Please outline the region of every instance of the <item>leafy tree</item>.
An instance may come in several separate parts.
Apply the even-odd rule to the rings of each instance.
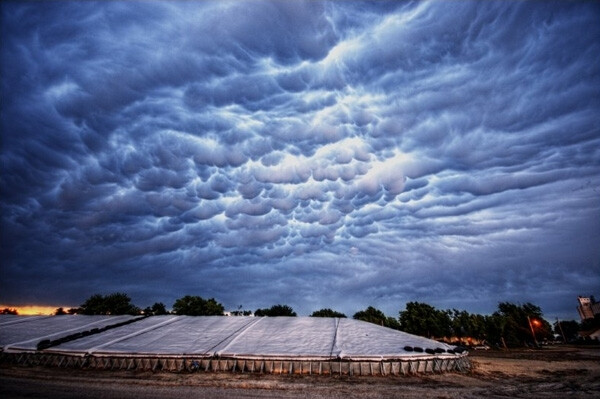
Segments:
[[[482,340],[487,339],[486,328],[486,320],[485,316],[478,314],[470,314],[470,323],[467,332],[473,337]]]
[[[484,331],[486,341],[495,346],[500,347],[505,347],[505,342],[503,336],[504,329],[506,324],[506,319],[499,314],[496,313],[488,316],[484,316]]]
[[[521,305],[517,305],[510,303],[500,303],[496,312],[488,316],[473,314],[455,309],[449,310],[438,310],[428,304],[415,302],[408,302],[405,311],[400,312],[400,326],[403,331],[418,335],[437,338],[455,336],[459,338],[468,337],[486,341],[492,345],[501,346],[519,346],[533,342],[532,327],[538,341],[552,338],[552,329],[549,323],[543,319],[541,309],[535,305],[528,303]],[[531,319],[531,327],[528,323]]]
[[[18,311],[15,309],[8,308],[4,308],[4,309],[0,311],[0,314],[9,315],[18,315]]]
[[[143,312],[146,315],[167,315],[168,313],[164,304],[160,302],[156,302],[150,307],[145,308]]]
[[[370,306],[367,309],[357,312],[353,315],[353,319],[360,320],[368,322],[390,328],[399,329],[399,324],[394,318],[388,317],[380,310]]]
[[[56,309],[54,315],[65,315],[68,313],[61,307],[60,307]]]
[[[498,306],[498,311],[493,314],[504,319],[502,335],[507,346],[519,346],[526,345],[533,342],[533,338],[531,330],[533,329],[537,340],[541,340],[552,337],[551,332],[552,330],[548,322],[542,318],[542,311],[538,306],[528,303],[521,305],[505,302],[501,302]]]
[[[107,314],[107,312],[104,295],[98,294],[94,294],[83,303],[80,307],[82,314],[87,315],[100,315]]]
[[[578,337],[580,329],[580,325],[577,321],[571,320],[569,321],[561,321],[555,324],[554,332],[564,338],[568,342],[576,340]]]
[[[131,300],[129,296],[123,293],[114,293],[106,296],[105,297],[106,306],[108,310],[108,314],[129,314],[133,315],[140,314],[141,310],[137,307],[135,305],[131,304]]]
[[[413,334],[428,337],[446,337],[452,335],[452,322],[450,316],[450,311],[441,311],[436,309],[430,305],[424,303],[414,302],[410,302],[406,304],[406,310],[400,312],[399,316],[400,326],[403,331]]]
[[[296,317],[297,315],[290,306],[286,305],[281,305],[279,304],[267,309],[257,309],[255,312],[255,316],[260,316],[277,317],[281,316]]]
[[[459,338],[472,336],[470,333],[471,321],[470,314],[465,311],[460,311],[456,309],[452,309],[452,328],[454,335]]]
[[[480,340],[485,339],[486,335],[485,326],[485,317],[477,314],[471,314],[465,311],[460,311],[456,309],[451,309],[453,310],[448,312],[451,319],[451,332],[458,338],[468,337],[478,339]]]
[[[375,324],[381,325],[383,326],[387,320],[387,317],[382,311],[371,306],[370,305],[367,309],[356,312],[353,316],[353,319],[364,321]]]
[[[399,330],[401,329],[399,321],[396,318],[392,317],[386,317],[386,319],[384,322],[384,326],[390,328],[397,330]]]
[[[206,300],[199,296],[193,296],[187,295],[176,300],[173,306],[173,313],[179,315],[202,316],[222,316],[225,308],[213,298]]]
[[[314,317],[327,317],[342,318],[346,318],[346,315],[328,308],[324,308],[317,311],[315,311],[309,316]]]
[[[136,315],[140,313],[140,309],[131,303],[131,300],[129,296],[123,293],[114,293],[105,296],[98,294],[93,295],[84,302],[80,307],[80,313],[87,315],[122,315],[127,314]]]

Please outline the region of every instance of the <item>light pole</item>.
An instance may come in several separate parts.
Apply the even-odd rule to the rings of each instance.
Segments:
[[[539,347],[534,330],[534,328],[531,320],[529,316],[527,316],[528,321],[529,325],[534,341],[536,347]],[[537,320],[536,320],[533,321],[536,322],[536,326],[538,322]]]

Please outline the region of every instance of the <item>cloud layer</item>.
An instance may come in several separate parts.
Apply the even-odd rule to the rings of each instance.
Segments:
[[[2,7],[2,151],[1,156],[2,268],[0,301],[10,303],[78,304],[92,294],[125,291],[142,307],[159,300],[170,304],[185,294],[215,297],[229,307],[257,308],[285,302],[304,315],[325,306],[351,313],[372,304],[394,316],[410,300],[484,313],[492,312],[499,301],[532,301],[549,315],[574,318],[575,296],[598,293],[600,268],[600,39],[600,6],[591,3],[435,2],[223,2],[82,2],[4,3]]]

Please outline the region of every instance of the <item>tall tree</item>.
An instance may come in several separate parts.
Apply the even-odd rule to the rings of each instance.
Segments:
[[[500,347],[504,347],[506,344],[503,334],[506,323],[506,319],[497,312],[491,315],[485,316],[485,337],[487,342],[495,346]]]
[[[507,346],[518,346],[532,344],[535,340],[539,341],[551,337],[551,327],[548,322],[543,319],[542,309],[532,303],[527,303],[520,305],[507,302],[501,302],[498,306],[498,311],[493,314],[504,319],[504,323],[502,335]]]
[[[284,316],[293,317],[297,316],[297,315],[290,306],[278,304],[271,307],[267,309],[257,309],[255,312],[255,316],[259,316],[259,317],[263,316],[274,317]]]
[[[122,315],[127,314],[136,315],[140,313],[140,309],[131,303],[131,300],[129,296],[123,293],[114,293],[105,296],[98,294],[93,295],[89,298],[81,305],[78,313],[81,313],[87,315]]]
[[[310,316],[313,317],[327,317],[342,318],[346,318],[346,315],[340,312],[338,312],[328,308],[324,308],[313,312]]]
[[[94,294],[87,299],[84,303],[80,305],[80,313],[87,315],[102,315],[106,314],[107,310],[105,304],[105,299],[103,295],[99,294]]]
[[[409,333],[426,337],[447,337],[452,335],[452,322],[450,318],[450,312],[437,310],[432,306],[425,303],[413,302],[406,303],[406,310],[399,313],[400,326],[402,330]]]
[[[564,338],[564,340],[568,342],[576,340],[578,337],[581,325],[575,320],[571,320],[569,321],[560,321],[555,324],[554,332]]]
[[[353,316],[353,319],[364,321],[379,325],[386,327],[395,329],[399,329],[400,326],[397,320],[391,317],[386,316],[381,310],[377,309],[370,305],[367,309],[356,312]]]
[[[133,315],[140,314],[141,310],[136,306],[131,303],[130,297],[126,294],[116,292],[118,293],[113,293],[106,296],[105,297],[107,312],[106,314],[120,315],[129,314]]]
[[[146,315],[154,315],[152,316],[161,315],[167,315],[168,313],[165,306],[162,302],[156,302],[150,307],[145,308],[143,312]]]
[[[187,295],[176,300],[173,306],[173,313],[179,315],[202,316],[222,316],[225,308],[213,298],[206,300],[199,296],[193,296]]]
[[[486,335],[485,330],[485,317],[477,314],[471,314],[466,311],[460,311],[456,309],[451,309],[453,310],[448,312],[451,319],[451,330],[455,337],[460,338],[467,337],[481,340],[485,338]]]

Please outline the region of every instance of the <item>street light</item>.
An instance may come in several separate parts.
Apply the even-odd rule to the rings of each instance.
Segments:
[[[533,325],[537,326],[541,325],[540,321],[536,319],[535,319],[532,321],[528,315],[527,317],[528,321],[533,338],[534,342],[536,347],[539,347],[536,337]]]

